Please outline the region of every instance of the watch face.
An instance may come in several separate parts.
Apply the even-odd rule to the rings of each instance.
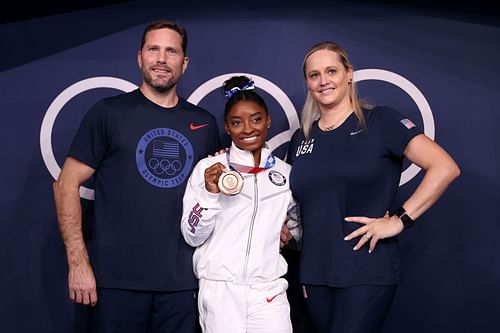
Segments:
[[[403,223],[404,227],[407,229],[413,226],[415,222],[414,220],[409,217],[405,212],[400,218]]]
[[[399,217],[400,217],[406,213],[406,211],[402,206],[400,207],[396,210],[394,214]]]
[[[407,229],[413,226],[415,222],[411,217],[407,215],[406,210],[401,206],[395,211],[394,215],[396,215],[401,220],[403,224],[405,229]]]

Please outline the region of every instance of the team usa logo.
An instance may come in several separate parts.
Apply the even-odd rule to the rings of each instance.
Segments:
[[[270,180],[273,184],[278,186],[282,186],[286,184],[286,177],[279,172],[274,170],[271,170],[268,175],[268,176]]]
[[[300,144],[297,148],[295,156],[298,157],[301,155],[308,154],[312,153],[314,145],[314,139],[310,139],[308,140],[302,140]]]
[[[188,223],[190,227],[190,232],[194,234],[195,234],[196,229],[195,229],[199,222],[202,216],[202,214],[203,208],[198,204],[200,203],[196,203],[189,215]]]
[[[188,176],[193,164],[193,147],[187,138],[180,133],[170,128],[158,128],[148,131],[139,141],[136,151],[136,160],[137,168],[142,177],[149,183],[154,186],[162,188],[171,188],[176,187],[182,183]]]

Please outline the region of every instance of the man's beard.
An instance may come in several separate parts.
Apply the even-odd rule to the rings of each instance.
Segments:
[[[149,73],[143,73],[143,79],[145,83],[155,90],[160,93],[164,93],[169,91],[175,87],[175,86],[178,82],[180,78],[176,77],[170,77],[172,78],[166,81],[162,81],[162,83],[158,83],[153,80]]]

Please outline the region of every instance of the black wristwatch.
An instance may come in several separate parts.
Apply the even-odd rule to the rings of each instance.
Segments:
[[[403,224],[405,229],[408,229],[412,227],[415,223],[415,221],[408,215],[407,214],[405,209],[401,206],[395,211],[395,215],[401,220]]]

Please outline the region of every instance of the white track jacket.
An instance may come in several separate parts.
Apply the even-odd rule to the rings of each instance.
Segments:
[[[188,181],[183,201],[183,215],[181,223],[181,231],[187,243],[196,248],[193,257],[193,266],[196,277],[202,279],[229,281],[239,284],[247,285],[274,280],[284,275],[287,271],[287,263],[280,253],[280,233],[282,225],[286,222],[295,240],[301,237],[301,227],[298,221],[297,207],[289,187],[289,175],[291,166],[276,157],[274,166],[255,174],[241,173],[244,179],[244,184],[241,192],[233,196],[228,196],[222,193],[212,194],[205,189],[204,170],[217,162],[223,163],[229,171],[228,155],[231,163],[254,166],[253,153],[237,148],[233,143],[230,152],[200,160],[194,169]],[[264,165],[271,152],[268,148],[262,148],[261,165]]]

